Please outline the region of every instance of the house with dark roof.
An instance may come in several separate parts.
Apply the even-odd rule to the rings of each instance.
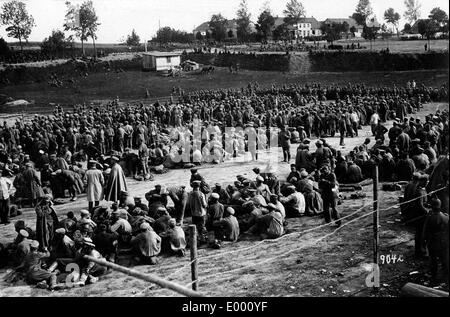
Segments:
[[[228,38],[236,38],[237,36],[237,22],[236,18],[231,20],[227,20],[226,29],[226,33]],[[193,30],[194,36],[198,33],[205,37],[208,31],[210,34],[212,31],[209,24],[209,21],[201,24]],[[250,28],[251,32],[255,32],[255,26],[253,22],[250,23]],[[232,35],[231,37],[228,35]]]
[[[355,27],[355,33],[354,31],[355,37],[362,37],[363,29],[364,28],[363,26],[358,24],[353,18],[327,18],[326,20],[321,23],[324,23],[326,25],[330,25],[333,23],[337,23],[341,24],[345,22],[349,25],[349,28]]]

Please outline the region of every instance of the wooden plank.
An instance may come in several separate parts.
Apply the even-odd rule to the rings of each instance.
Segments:
[[[401,295],[404,297],[449,297],[449,293],[439,290],[431,288],[421,285],[413,283],[407,283],[402,287],[401,291]]]

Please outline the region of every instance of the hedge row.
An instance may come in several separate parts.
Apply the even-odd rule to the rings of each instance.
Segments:
[[[0,84],[24,84],[46,82],[50,80],[55,74],[58,79],[63,80],[75,79],[80,76],[83,76],[87,73],[99,73],[119,71],[140,71],[142,68],[142,61],[139,57],[132,60],[117,60],[106,62],[89,63],[83,62],[69,61],[63,64],[56,65],[52,65],[45,67],[29,67],[21,66],[19,67],[7,68],[0,72]]]
[[[189,59],[201,64],[208,65],[212,65],[220,67],[227,67],[238,64],[240,68],[249,70],[264,71],[289,71],[289,57],[285,55],[275,54],[234,54],[226,53],[220,54],[198,53],[191,53],[189,54],[183,55],[183,60]]]
[[[310,52],[309,55],[312,66],[310,70],[314,72],[323,71],[343,71],[401,71],[427,69],[445,69],[449,67],[448,60],[449,56],[448,52],[434,52],[415,54],[410,53],[404,54],[394,54],[374,52],[350,52],[345,51],[341,52]]]

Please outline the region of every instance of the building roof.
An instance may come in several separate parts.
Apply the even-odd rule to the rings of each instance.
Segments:
[[[320,27],[320,23],[313,17],[304,17],[306,18],[301,18],[298,23],[310,23],[311,25],[311,29],[319,29]],[[275,28],[284,23],[284,17],[275,17],[274,19],[275,21],[274,26]]]
[[[334,23],[341,23],[346,22],[348,23],[350,28],[353,26],[356,28],[360,28],[364,27],[360,25],[352,18],[327,18],[323,23],[327,24]]]
[[[210,28],[209,21],[201,24],[193,30],[193,33],[210,31],[211,30]],[[233,20],[227,20],[226,28],[227,30],[232,29],[237,29],[237,20],[235,19],[231,19]],[[255,26],[253,22],[250,22],[250,27],[253,32],[255,30]]]
[[[155,51],[153,52],[146,52],[142,54],[146,55],[160,57],[168,57],[177,56],[181,56],[181,53],[175,52],[159,52]]]

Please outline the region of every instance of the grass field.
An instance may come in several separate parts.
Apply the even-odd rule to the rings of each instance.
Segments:
[[[334,84],[345,85],[349,83],[356,84],[360,83],[372,86],[396,85],[403,86],[409,81],[413,79],[418,83],[422,83],[428,86],[439,86],[448,81],[448,71],[442,70],[413,71],[388,73],[382,72],[317,73],[299,74],[264,71],[242,71],[238,74],[231,74],[225,69],[217,68],[216,72],[210,75],[188,74],[183,77],[163,77],[155,73],[135,71],[120,73],[103,73],[91,74],[87,77],[77,77],[75,84],[64,83],[64,87],[59,88],[50,86],[46,83],[36,83],[23,85],[11,86],[0,88],[0,93],[16,99],[23,99],[36,102],[26,109],[18,108],[0,109],[0,113],[7,113],[24,111],[45,112],[52,108],[48,103],[58,103],[63,105],[79,103],[108,100],[118,97],[122,101],[144,100],[147,88],[151,98],[148,102],[158,98],[170,96],[173,86],[180,86],[185,92],[206,89],[229,88],[238,88],[245,87],[250,82],[257,82],[264,86],[298,83],[320,83],[324,85],[330,85]],[[72,76],[68,76],[60,80],[68,79]]]

